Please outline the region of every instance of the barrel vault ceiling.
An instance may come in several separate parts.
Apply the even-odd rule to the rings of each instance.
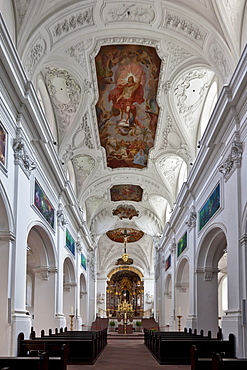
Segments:
[[[222,86],[228,82],[236,65],[246,40],[241,37],[246,21],[244,0],[205,0],[127,1],[100,0],[96,1],[56,0],[13,0],[13,6],[17,32],[16,37],[17,49],[27,74],[35,86],[56,144],[56,149],[62,165],[73,187],[89,228],[98,242],[98,271],[108,271],[123,252],[123,240],[110,238],[106,233],[110,230],[126,229],[130,234],[127,247],[135,266],[139,267],[143,272],[153,273],[153,241],[161,235],[165,224],[168,220],[180,189],[187,177],[199,150],[199,142]],[[129,123],[120,125],[120,110],[109,108],[111,101],[105,107],[101,100],[101,92],[109,91],[116,86],[117,66],[121,66],[120,53],[125,59],[125,66],[131,62],[140,67],[146,79],[146,88],[156,81],[156,87],[145,116],[149,125],[146,129],[139,121],[135,121],[130,132]],[[134,159],[137,152],[126,148],[126,134],[132,143],[137,139],[148,146],[148,137],[151,144],[141,162]],[[106,146],[102,145],[106,121],[110,130],[118,128],[118,136],[107,135]],[[155,50],[160,61],[159,69],[153,66],[149,51]],[[102,69],[96,63],[96,57],[105,46],[109,48],[100,61]],[[114,165],[109,166],[107,154],[112,156]],[[134,105],[137,112],[142,103],[136,100]],[[142,231],[141,238],[135,237],[137,231]],[[129,51],[128,46],[135,54],[135,61]],[[150,128],[152,124],[156,126],[151,133]],[[123,52],[116,52],[115,46]],[[120,146],[120,139],[125,143]],[[95,109],[101,104],[101,109]]]

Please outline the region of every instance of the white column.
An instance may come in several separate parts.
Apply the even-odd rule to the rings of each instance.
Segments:
[[[194,206],[192,206],[190,214],[188,219],[186,223],[188,227],[188,245],[190,246],[189,251],[189,259],[190,257],[189,266],[189,313],[186,319],[186,329],[191,328],[193,330],[197,328],[196,305],[195,277],[195,266],[196,244],[197,239],[196,222],[196,214]]]
[[[80,314],[81,310],[80,305],[80,283],[81,263],[81,253],[82,249],[81,246],[81,242],[79,238],[78,239],[76,245],[76,282],[77,282],[75,298],[76,302],[75,303],[75,330],[79,331],[82,330],[82,319]]]
[[[28,338],[30,334],[31,326],[31,316],[27,314],[26,307],[26,274],[27,252],[27,238],[28,212],[22,212],[26,209],[26,205],[30,203],[30,183],[28,178],[19,165],[15,165],[15,180],[14,191],[15,195],[14,202],[14,216],[16,224],[16,239],[13,243],[12,263],[10,272],[11,280],[12,300],[11,304],[12,312],[12,341],[11,354],[16,356],[17,346],[17,337],[20,332],[24,332],[25,337]]]
[[[55,320],[55,328],[56,326],[59,330],[60,327],[65,327],[66,325],[66,319],[63,312],[63,259],[62,248],[64,247],[65,243],[65,234],[64,225],[59,221],[58,220],[57,227],[57,254],[58,272],[56,278],[56,299]]]

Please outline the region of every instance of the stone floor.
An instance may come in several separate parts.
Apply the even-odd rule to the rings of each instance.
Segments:
[[[71,365],[67,366],[68,370],[138,370],[154,370],[158,369],[167,370],[190,370],[190,365],[160,365],[151,354],[144,344],[142,339],[131,339],[129,336],[122,340],[118,339],[110,339],[108,335],[108,343],[105,349],[100,356],[94,365]]]

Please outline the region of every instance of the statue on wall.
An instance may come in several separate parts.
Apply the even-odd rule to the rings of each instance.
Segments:
[[[150,303],[149,304],[153,303],[153,296],[149,290],[147,293],[146,291],[146,303]]]
[[[105,301],[105,294],[103,292],[99,292],[97,298],[97,303],[99,304],[103,304]]]

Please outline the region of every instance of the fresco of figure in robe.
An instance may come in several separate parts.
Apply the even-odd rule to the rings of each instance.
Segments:
[[[156,99],[159,75],[161,62],[154,48],[146,46],[134,45],[111,45],[102,47],[95,59],[98,84],[99,96],[96,106],[96,111],[101,145],[105,148],[108,167],[113,168],[126,167],[145,168],[147,165],[149,150],[153,147],[154,143],[158,118],[159,110]]]

